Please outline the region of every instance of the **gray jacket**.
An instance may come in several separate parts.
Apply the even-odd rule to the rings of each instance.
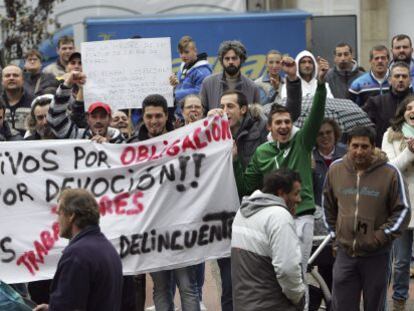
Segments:
[[[234,310],[241,311],[249,311],[253,310],[270,311],[281,310],[285,311],[296,310],[303,310],[305,287],[302,279],[301,264],[301,255],[298,238],[296,234],[294,221],[285,204],[284,200],[274,195],[261,192],[257,190],[249,197],[244,197],[240,208],[235,217],[232,228],[231,259]]]
[[[200,95],[204,106],[207,111],[218,107],[222,93],[228,89],[228,85],[225,79],[224,73],[218,73],[207,77],[204,79],[201,88]],[[253,81],[241,74],[237,83],[235,89],[240,91],[244,93],[247,98],[248,103],[260,103],[260,99],[259,90]]]

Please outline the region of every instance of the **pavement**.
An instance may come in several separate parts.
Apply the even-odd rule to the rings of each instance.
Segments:
[[[221,311],[220,302],[220,293],[221,291],[219,270],[216,261],[209,261],[206,263],[205,276],[205,283],[203,289],[203,301],[208,311]],[[147,308],[153,305],[152,294],[152,290],[153,286],[151,278],[147,273],[146,305]],[[407,301],[406,310],[409,311],[414,311],[414,279],[411,279],[410,283],[409,300]],[[392,287],[388,291],[388,310],[391,311],[392,309]],[[180,310],[180,300],[178,291],[177,289],[175,299],[175,304],[178,308],[175,310]]]

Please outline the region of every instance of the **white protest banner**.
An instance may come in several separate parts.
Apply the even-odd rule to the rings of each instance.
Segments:
[[[173,89],[169,82],[169,77],[172,72],[171,49],[170,38],[148,38],[144,39],[135,39],[113,40],[90,42],[82,42],[81,47],[83,71],[87,77],[87,81],[84,87],[84,96],[86,107],[94,102],[99,101],[109,104],[113,110],[128,108],[141,108],[143,99],[149,94],[162,94],[167,100],[168,106],[173,106]]]
[[[133,144],[97,144],[87,140],[67,140],[20,142],[7,142],[0,145],[0,280],[10,283],[15,283],[52,278],[60,255],[67,241],[59,237],[56,210],[57,195],[64,187],[85,188],[94,194],[99,204],[101,217],[100,224],[102,230],[118,251],[122,259],[125,274],[133,274],[191,265],[210,259],[228,256],[230,252],[231,224],[239,203],[233,174],[231,149],[233,142],[227,120],[216,117],[203,120],[153,139]]]

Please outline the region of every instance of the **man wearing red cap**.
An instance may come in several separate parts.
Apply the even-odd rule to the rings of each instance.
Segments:
[[[71,71],[66,77],[62,85],[57,90],[56,95],[50,106],[48,116],[48,122],[53,132],[57,138],[88,139],[101,143],[105,142],[116,143],[120,143],[124,141],[123,137],[118,129],[109,127],[111,120],[111,109],[107,104],[100,102],[96,102],[89,106],[86,116],[87,128],[81,128],[78,126],[79,122],[74,123],[67,115],[67,110],[69,103],[72,99],[72,88],[74,84],[83,86],[86,81],[86,76],[82,72],[76,71]]]

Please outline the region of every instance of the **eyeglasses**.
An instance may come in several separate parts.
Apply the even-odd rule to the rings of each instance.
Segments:
[[[333,134],[333,131],[331,130],[327,130],[329,131],[322,131],[318,132],[318,136],[326,136],[324,135],[328,136]]]
[[[202,106],[198,105],[190,105],[188,106],[184,106],[184,109],[192,110],[191,109],[197,110],[201,110],[203,109]]]
[[[36,62],[41,60],[37,58],[36,58],[28,58],[27,61],[30,62]]]

